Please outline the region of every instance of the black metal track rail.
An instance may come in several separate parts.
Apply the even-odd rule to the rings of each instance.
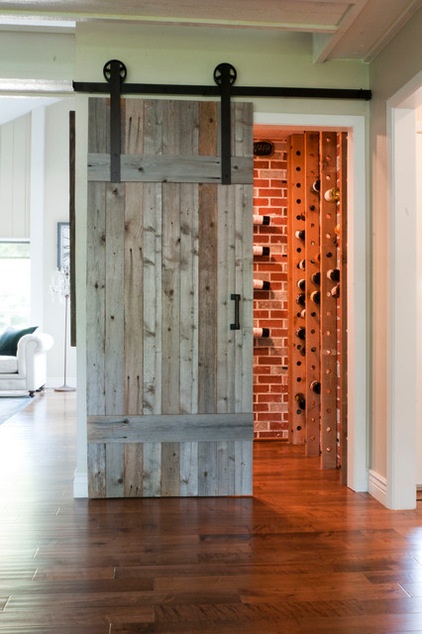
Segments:
[[[234,86],[237,76],[236,68],[227,63],[219,64],[214,71],[214,80],[216,85],[143,84],[124,84],[127,74],[126,66],[120,60],[111,60],[103,66],[103,72],[106,82],[73,82],[74,91],[95,94],[109,94],[111,102],[110,131],[111,147],[111,162],[110,176],[111,182],[120,182],[121,176],[120,158],[121,154],[121,118],[120,99],[122,94],[165,95],[191,95],[207,97],[213,96],[221,98],[221,124],[220,128],[221,142],[221,184],[231,184],[231,97],[254,97],[316,99],[371,100],[371,90],[353,89],[283,87]]]
[[[258,97],[324,99],[355,100],[362,100],[369,101],[372,97],[372,91],[365,89],[306,88],[296,87],[281,87],[239,86],[231,86],[230,91],[231,97]],[[209,97],[210,96],[221,97],[221,91],[218,86],[198,85],[182,85],[174,84],[170,85],[148,84],[121,84],[121,94],[168,95],[184,95]],[[75,92],[95,93],[108,94],[110,90],[110,84],[102,82],[78,82],[74,81],[73,86]]]

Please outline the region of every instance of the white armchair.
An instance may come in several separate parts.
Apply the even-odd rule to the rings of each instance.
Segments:
[[[6,355],[0,355],[0,391],[23,390],[27,390],[32,398],[36,391],[41,391],[44,387],[46,382],[47,360],[47,352],[52,348],[54,341],[50,334],[39,332],[35,332],[23,336],[19,339],[16,356]]]

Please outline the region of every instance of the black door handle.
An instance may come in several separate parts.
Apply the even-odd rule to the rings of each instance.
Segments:
[[[240,294],[231,294],[231,298],[235,303],[234,323],[230,324],[230,329],[233,330],[239,330],[240,328],[239,312],[240,304],[240,298],[241,298]]]

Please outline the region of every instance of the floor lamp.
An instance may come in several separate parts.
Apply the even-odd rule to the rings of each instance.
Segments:
[[[65,314],[64,331],[64,359],[63,384],[54,390],[58,392],[72,392],[76,390],[74,387],[67,385],[67,359],[68,337],[68,320],[70,297],[70,276],[68,267],[64,267],[57,270],[51,285],[51,289],[53,296],[58,295],[62,303],[64,301]]]

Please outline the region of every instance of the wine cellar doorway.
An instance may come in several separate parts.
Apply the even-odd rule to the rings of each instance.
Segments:
[[[347,274],[347,133],[340,130],[299,130],[264,126],[255,126],[254,135],[254,426],[256,440],[282,440],[294,445],[303,445],[306,456],[321,456],[322,468],[342,468],[342,480],[346,484],[347,442]]]

